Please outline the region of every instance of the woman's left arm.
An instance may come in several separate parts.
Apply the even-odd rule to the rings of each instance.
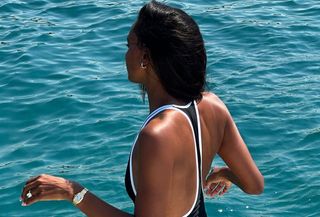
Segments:
[[[84,187],[77,183],[65,179],[63,178],[44,174],[33,178],[27,181],[22,192],[21,199],[23,205],[27,206],[39,201],[56,200],[66,200],[72,202],[75,194],[81,191]],[[128,217],[133,215],[122,211],[105,202],[99,198],[89,191],[88,191],[83,199],[80,203],[76,205],[83,213],[90,217]]]

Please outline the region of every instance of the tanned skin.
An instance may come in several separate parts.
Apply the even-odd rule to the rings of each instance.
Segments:
[[[196,163],[194,143],[191,129],[185,117],[179,112],[172,110],[165,110],[152,119],[140,133],[133,154],[133,175],[137,193],[135,201],[134,216],[139,217],[180,217],[189,211],[196,197]],[[203,92],[203,98],[198,103],[201,127],[202,149],[202,187],[208,189],[207,194],[211,196],[222,195],[234,184],[249,194],[260,194],[264,188],[264,179],[251,156],[227,108],[221,100],[213,93]],[[147,50],[138,46],[136,36],[131,30],[128,36],[128,50],[126,56],[126,60],[129,80],[136,83],[143,84],[146,88],[148,96],[150,112],[164,105],[171,104],[182,105],[186,104],[169,95],[164,89],[154,71]],[[62,178],[43,174],[27,181],[23,189],[21,197],[23,204],[27,206],[40,201],[51,200],[66,200],[71,201],[76,193],[80,192],[84,188],[79,183]],[[86,215],[92,217],[128,217],[134,215],[125,212],[105,202],[89,191],[77,206]],[[225,161],[226,167],[214,169],[212,173],[206,178],[210,170],[213,159],[217,154]],[[32,198],[26,197],[31,190]]]

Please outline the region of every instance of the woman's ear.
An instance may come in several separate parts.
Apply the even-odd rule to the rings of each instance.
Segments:
[[[149,66],[150,62],[150,59],[148,50],[145,48],[144,47],[142,56],[141,61],[141,68],[142,66],[145,67]]]

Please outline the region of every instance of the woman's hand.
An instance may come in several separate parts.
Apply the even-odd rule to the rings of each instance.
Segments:
[[[26,183],[24,187],[21,195],[22,205],[25,206],[30,205],[34,203],[39,201],[56,200],[67,200],[72,201],[74,194],[81,190],[81,186],[77,183],[69,181],[63,178],[42,174],[42,175],[29,179]]]
[[[224,167],[220,168],[214,168],[214,169],[208,176],[205,185],[205,192],[208,196],[213,197],[217,195],[221,196],[227,192],[230,188],[232,184],[232,182],[227,178],[226,173],[229,169],[230,168]]]

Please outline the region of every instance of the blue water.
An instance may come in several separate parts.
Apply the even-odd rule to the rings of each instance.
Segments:
[[[131,144],[148,111],[147,104],[142,103],[138,86],[128,82],[124,60],[126,37],[139,9],[145,1],[123,1],[84,0],[76,1],[48,0],[2,0],[0,4],[0,197],[0,216],[84,216],[68,202],[41,202],[29,207],[20,207],[19,196],[25,180],[40,173],[47,173],[77,180],[103,199],[128,212],[133,210],[133,205],[126,193],[123,180]],[[265,192],[259,196],[246,195],[234,186],[229,193],[218,199],[206,199],[206,206],[209,216],[251,217],[264,216],[299,216],[320,217],[320,11],[320,1],[280,0],[217,1],[201,0],[171,1],[167,0],[168,4],[179,7],[191,14],[199,24],[205,40],[208,57],[207,79],[209,89],[221,97],[229,108],[257,164],[265,178]],[[213,165],[223,166],[221,159],[216,158]]]

